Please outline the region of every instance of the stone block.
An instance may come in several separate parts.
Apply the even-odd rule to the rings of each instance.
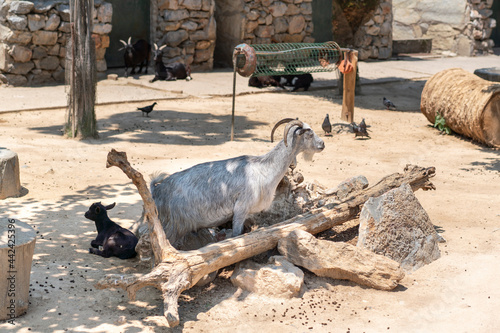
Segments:
[[[60,17],[56,14],[51,14],[45,23],[45,27],[44,29],[48,31],[54,31],[58,28],[61,21]]]
[[[27,14],[31,12],[31,11],[34,7],[34,3],[33,2],[25,1],[13,1],[10,3],[10,7],[9,12],[14,14],[21,15]]]
[[[10,197],[18,197],[21,193],[19,159],[16,153],[5,148],[0,147],[0,199],[4,199]]]
[[[10,23],[11,27],[17,30],[25,30],[28,24],[28,20],[26,16],[22,15],[22,16],[15,15],[11,15],[7,17],[7,21]]]
[[[98,7],[97,12],[97,19],[102,23],[111,23],[112,19],[113,10],[112,5],[111,3],[103,3],[102,5]]]
[[[13,45],[10,54],[14,60],[14,61],[19,62],[26,62],[30,60],[31,60],[32,55],[32,51],[27,47],[19,45]]]
[[[40,31],[35,31],[33,34],[33,44],[38,45],[53,45],[57,43],[58,37],[57,32],[53,31],[49,31],[39,30]]]
[[[202,0],[180,0],[179,3],[182,6],[188,9],[189,10],[193,10],[197,11],[202,9]]]
[[[394,39],[392,43],[393,53],[399,54],[400,53],[430,53],[432,48],[432,39],[428,38],[417,38],[415,39],[395,40]]]
[[[44,15],[34,14],[30,14],[32,15],[28,15],[28,26],[30,31],[37,31],[45,27],[45,17]]]
[[[298,16],[294,16],[290,19],[288,29],[288,33],[292,34],[296,34],[301,33],[304,29],[306,23],[304,17],[300,15],[296,15]]]
[[[291,298],[299,296],[302,287],[304,283],[304,273],[297,267],[291,263],[282,256],[272,256],[269,260],[268,264],[259,264],[249,260],[239,263],[236,268],[231,277],[231,282],[237,287],[250,292],[262,295],[284,298]]]
[[[435,260],[440,257],[439,238],[426,212],[421,205],[408,184],[404,184],[397,188],[390,191],[379,197],[371,198],[364,204],[360,216],[359,236],[357,246],[392,259],[400,263],[404,271],[411,272]]]
[[[284,3],[280,1],[277,1],[272,4],[274,5],[269,6],[269,10],[273,17],[280,17],[284,15],[286,12],[288,8],[288,6]]]

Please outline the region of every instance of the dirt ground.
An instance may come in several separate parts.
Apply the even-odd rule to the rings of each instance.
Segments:
[[[150,118],[141,116],[136,103],[100,106],[97,111],[100,140],[75,141],[63,138],[61,133],[65,110],[52,110],[1,114],[0,119],[0,145],[19,153],[23,197],[0,200],[0,216],[22,220],[33,226],[37,232],[36,248],[32,266],[30,307],[27,314],[15,319],[15,325],[0,322],[0,330],[7,332],[307,332],[492,332],[500,330],[500,188],[500,152],[454,135],[440,135],[419,111],[420,95],[425,81],[403,82],[363,86],[360,95],[356,96],[355,122],[365,118],[371,132],[371,140],[354,139],[354,134],[344,131],[325,138],[320,127],[326,112],[334,123],[340,123],[341,98],[331,91],[251,94],[237,97],[236,140],[229,142],[231,98],[219,97],[160,101]],[[146,176],[159,169],[172,173],[201,162],[246,154],[259,155],[271,150],[270,132],[274,122],[286,117],[298,117],[311,125],[325,140],[326,148],[310,162],[298,158],[298,168],[308,182],[315,180],[331,188],[345,179],[362,174],[373,184],[386,175],[401,171],[409,163],[424,167],[435,166],[437,175],[432,180],[438,190],[415,193],[447,242],[440,244],[441,258],[405,277],[400,286],[391,292],[369,289],[350,282],[319,278],[306,271],[304,291],[300,298],[285,300],[252,295],[238,290],[229,282],[232,267],[224,269],[213,283],[184,292],[179,302],[180,325],[172,330],[164,327],[162,297],[155,288],[140,290],[136,301],[130,302],[123,290],[96,290],[94,283],[107,273],[131,273],[148,271],[136,260],[105,259],[88,253],[89,244],[96,234],[94,223],[82,215],[93,202],[118,203],[109,216],[124,227],[131,227],[142,213],[142,203],[136,189],[118,168],[105,168],[106,155],[113,148],[127,152],[132,165]],[[385,95],[398,106],[397,111],[386,111],[381,103]]]

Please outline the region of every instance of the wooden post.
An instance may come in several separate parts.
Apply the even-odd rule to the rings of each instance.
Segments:
[[[354,108],[355,92],[356,78],[358,58],[358,51],[354,50],[350,50],[350,60],[353,67],[352,71],[344,75],[343,98],[341,117],[340,116],[341,120],[345,121],[349,123],[353,122],[354,118]]]
[[[27,224],[18,220],[3,218],[0,219],[0,267],[3,267],[0,271],[0,320],[7,320],[10,324],[17,317],[23,314],[27,311],[29,303],[30,276],[32,260],[36,241],[36,234],[33,228]]]

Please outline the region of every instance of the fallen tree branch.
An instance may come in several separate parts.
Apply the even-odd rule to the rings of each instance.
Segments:
[[[162,261],[149,273],[143,276],[133,275],[108,275],[97,283],[96,287],[100,289],[118,287],[126,290],[130,299],[135,299],[135,295],[138,290],[147,286],[153,286],[162,291],[164,302],[164,314],[170,327],[177,326],[180,321],[178,311],[178,298],[181,293],[195,285],[203,276],[219,269],[241,261],[276,247],[279,239],[286,237],[291,231],[299,229],[315,234],[353,219],[358,213],[362,204],[370,198],[379,196],[406,183],[410,184],[415,192],[419,187],[425,190],[434,188],[433,184],[428,180],[435,175],[435,167],[425,168],[414,166],[406,166],[404,174],[395,174],[387,176],[375,185],[350,196],[340,204],[330,204],[269,227],[260,228],[253,232],[219,242],[210,244],[197,250],[183,252],[179,252],[172,248],[166,239],[162,228],[157,216],[156,208],[152,209],[153,201],[142,176],[138,172],[131,168],[124,153],[118,153],[112,150],[108,156],[108,164],[119,166],[136,185],[143,199],[150,229],[157,232],[151,235],[151,241],[154,245],[155,257],[163,257]],[[111,159],[119,158],[119,165],[109,162],[112,153]],[[159,246],[161,255],[156,255]]]

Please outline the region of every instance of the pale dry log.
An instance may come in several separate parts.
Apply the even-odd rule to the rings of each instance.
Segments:
[[[156,263],[157,264],[171,257],[177,257],[178,253],[176,249],[171,246],[166,237],[158,217],[156,206],[147,186],[142,174],[130,166],[125,152],[118,152],[113,149],[108,153],[106,166],[107,168],[115,166],[121,169],[132,181],[138,190],[144,203],[144,212],[143,216],[146,220],[148,225],[151,239],[151,243]]]
[[[424,86],[421,97],[421,111],[433,125],[438,112],[444,118],[447,126],[457,133],[494,147],[500,147],[500,86],[459,68],[452,68],[440,72],[431,77]]]
[[[404,174],[396,174],[388,176],[372,187],[350,197],[341,204],[326,206],[269,227],[259,229],[253,232],[208,245],[200,249],[191,251],[185,251],[167,250],[162,262],[149,273],[143,276],[132,275],[108,275],[97,283],[96,287],[100,289],[117,287],[127,290],[129,297],[134,299],[137,291],[146,286],[154,286],[162,291],[164,300],[164,314],[170,327],[174,327],[179,324],[178,306],[177,301],[181,292],[192,287],[204,276],[212,272],[256,255],[276,247],[279,239],[287,236],[291,231],[299,229],[315,234],[345,222],[355,217],[361,206],[369,197],[378,196],[404,183],[409,183],[414,190],[421,188],[425,190],[435,188],[429,180],[436,172],[433,168],[407,167]],[[125,153],[120,154],[122,170],[132,179],[141,193],[141,197],[148,199],[150,195],[143,178],[137,174],[133,177],[127,173],[133,170],[128,163]],[[149,212],[156,217],[150,221],[155,229],[162,228],[154,210]],[[152,243],[155,238],[163,233],[159,232],[151,239]]]

